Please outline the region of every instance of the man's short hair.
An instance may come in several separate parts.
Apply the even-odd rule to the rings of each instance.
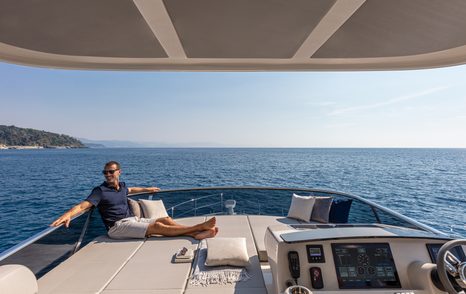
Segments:
[[[116,165],[118,170],[119,168],[120,170],[120,164],[116,161],[111,161],[107,162],[104,166],[104,168],[111,167],[109,166]]]

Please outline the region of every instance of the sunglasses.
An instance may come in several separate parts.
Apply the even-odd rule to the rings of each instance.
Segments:
[[[107,174],[113,175],[118,169],[114,169],[116,170],[104,170],[103,169],[102,174],[106,175]]]

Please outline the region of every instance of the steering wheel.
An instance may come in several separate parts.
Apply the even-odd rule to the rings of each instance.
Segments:
[[[466,239],[460,239],[456,240],[453,240],[446,243],[441,247],[438,253],[437,260],[437,269],[440,280],[448,293],[451,294],[456,294],[465,293],[466,287],[466,260],[460,260],[452,254],[449,250],[457,246],[466,245]],[[459,292],[455,289],[454,285],[448,276],[450,275],[456,282],[456,286],[464,290]]]

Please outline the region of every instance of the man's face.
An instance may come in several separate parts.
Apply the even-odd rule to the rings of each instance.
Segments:
[[[108,166],[106,166],[103,171],[103,172],[106,182],[110,184],[110,183],[114,183],[118,181],[119,177],[121,172],[115,164]]]

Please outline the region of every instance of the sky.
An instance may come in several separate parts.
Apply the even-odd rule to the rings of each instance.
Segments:
[[[155,146],[212,147],[435,147],[466,148],[466,65],[437,69],[401,71],[331,72],[245,72],[238,73],[93,71],[67,70],[27,67],[0,62],[0,125],[12,125],[49,131],[92,140],[120,140],[146,143]]]

